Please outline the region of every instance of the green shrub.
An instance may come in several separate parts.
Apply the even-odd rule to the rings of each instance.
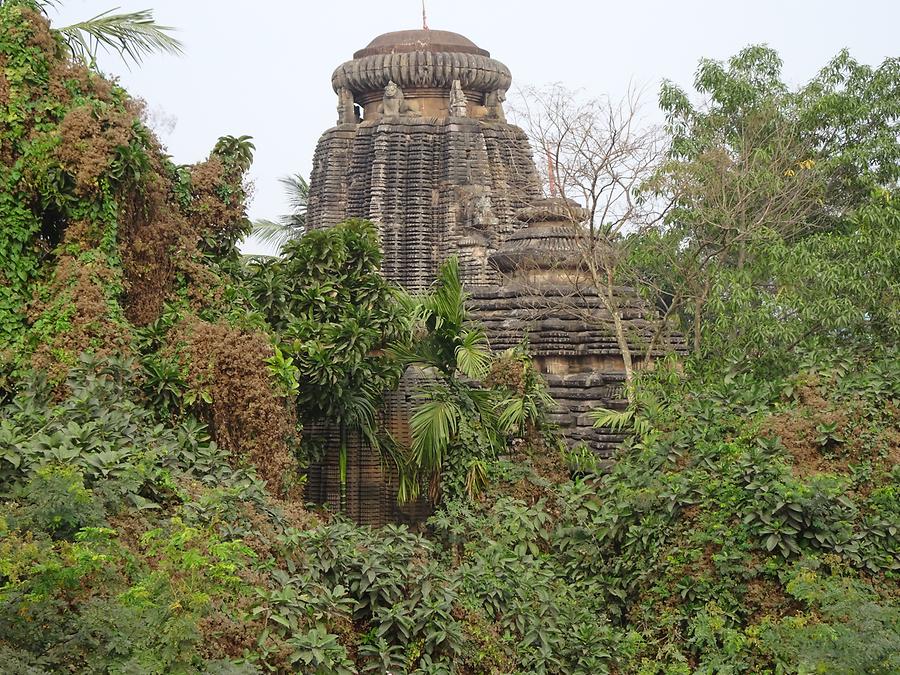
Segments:
[[[86,489],[81,474],[70,467],[47,466],[38,469],[21,491],[21,507],[18,522],[13,521],[18,528],[46,532],[55,538],[70,538],[83,528],[99,525],[103,520],[105,515],[101,506],[91,491]]]
[[[867,673],[900,673],[900,609],[887,598],[880,598],[865,584],[850,576],[845,576],[840,570],[829,573],[813,561],[812,565],[797,565],[788,576],[787,591],[807,606],[808,611],[763,626],[761,634],[764,649],[770,651],[778,667],[803,672],[860,674]]]

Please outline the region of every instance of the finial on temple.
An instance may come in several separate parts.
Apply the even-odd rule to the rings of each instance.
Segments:
[[[422,18],[423,30],[429,30],[427,23],[426,9],[426,5],[425,0],[422,0]]]

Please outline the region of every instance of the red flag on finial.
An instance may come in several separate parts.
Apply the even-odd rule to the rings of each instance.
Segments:
[[[423,30],[429,30],[427,23],[426,9],[425,0],[422,0],[422,16]]]

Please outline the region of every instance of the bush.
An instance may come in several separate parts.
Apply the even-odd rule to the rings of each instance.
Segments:
[[[39,469],[21,491],[21,506],[18,519],[13,518],[13,525],[18,528],[46,532],[55,538],[72,538],[80,529],[99,525],[103,520],[105,515],[101,506],[92,493],[84,487],[83,477],[75,470],[69,467],[46,466]]]

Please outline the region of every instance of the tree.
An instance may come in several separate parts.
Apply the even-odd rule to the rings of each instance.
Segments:
[[[371,447],[378,449],[381,443],[377,426],[377,409],[384,391],[396,387],[403,368],[387,350],[396,343],[405,344],[409,338],[409,323],[402,291],[379,275],[381,257],[375,227],[367,221],[350,220],[326,230],[316,230],[286,244],[283,259],[251,264],[249,284],[257,306],[265,309],[269,323],[276,331],[284,355],[292,359],[298,373],[296,405],[300,421],[307,423],[315,421],[335,424],[340,435],[341,498],[345,501],[347,448],[350,433],[359,434]]]
[[[678,313],[692,336],[696,354],[739,358],[733,347],[757,341],[760,350],[772,345],[773,336],[760,329],[764,324],[787,327],[795,316],[786,303],[785,289],[798,277],[777,261],[788,251],[800,257],[803,241],[835,235],[840,241],[856,211],[868,204],[873,190],[896,186],[900,153],[900,70],[897,59],[890,59],[876,69],[861,66],[843,52],[807,85],[794,92],[781,80],[781,61],[773,49],[752,45],[725,63],[701,60],[694,87],[706,99],[697,105],[680,89],[667,81],[659,94],[672,140],[669,157],[646,187],[650,193],[673,204],[663,220],[644,230],[633,252],[646,283],[668,294],[669,311]],[[739,329],[736,317],[757,309],[755,323]]]
[[[626,383],[631,384],[635,367],[634,343],[643,343],[646,359],[657,345],[658,334],[647,341],[629,332],[625,314],[633,310],[634,295],[622,286],[635,281],[627,253],[631,234],[639,224],[655,222],[659,217],[656,203],[639,199],[639,188],[653,175],[664,156],[664,138],[659,129],[641,123],[639,95],[633,89],[620,101],[587,98],[580,93],[555,85],[544,89],[526,88],[522,93],[520,107],[515,112],[518,122],[523,125],[536,148],[544,179],[550,197],[564,197],[572,224],[571,235],[577,246],[580,276],[568,298],[562,298],[554,291],[552,305],[596,325],[598,313],[611,318],[618,347],[622,355]],[[536,286],[528,290],[539,297],[542,289]]]

